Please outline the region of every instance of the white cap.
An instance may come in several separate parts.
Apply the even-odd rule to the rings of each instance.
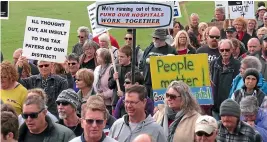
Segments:
[[[267,8],[263,6],[261,6],[256,10],[258,11],[263,10],[267,11]]]
[[[196,120],[195,129],[195,133],[201,131],[203,131],[207,133],[207,134],[211,134],[214,130],[218,128],[218,125],[216,119],[210,116],[206,115],[202,116],[201,116]]]

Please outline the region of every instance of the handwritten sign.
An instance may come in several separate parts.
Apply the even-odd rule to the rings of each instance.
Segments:
[[[228,2],[226,1],[215,1],[215,9],[218,8],[223,8],[225,13],[225,17],[227,20],[229,16],[228,13]]]
[[[230,7],[230,19],[235,19],[239,17],[244,17],[246,19],[255,19],[255,15],[253,14],[255,14],[254,5],[254,1],[242,1],[242,3],[241,3],[242,5],[238,5],[238,2],[237,5],[232,6],[228,6]]]
[[[46,61],[63,63],[67,54],[68,43],[70,26],[70,21],[54,19],[37,17],[27,16],[24,39],[23,48],[23,56],[27,57],[28,59],[41,60]]]
[[[106,28],[98,27],[97,29],[96,24],[97,26],[96,21],[96,3],[92,3],[94,4],[89,5],[87,8],[90,22],[91,28],[93,35],[93,37],[95,37],[111,29],[112,28]]]
[[[168,56],[154,56],[150,57],[150,66],[151,70],[152,84],[154,99],[155,106],[164,102],[164,95],[168,86],[172,81],[176,80],[180,80],[186,83],[190,86],[192,92],[198,100],[198,103],[202,105],[207,104],[213,104],[212,94],[210,81],[208,59],[208,54],[198,54],[192,55],[188,55]]]
[[[109,3],[105,3],[101,4],[99,3],[101,2],[97,3],[97,25],[100,26],[108,27],[127,28],[154,28],[167,27],[171,24],[173,15],[171,6],[167,4],[158,3],[140,2],[125,2]]]

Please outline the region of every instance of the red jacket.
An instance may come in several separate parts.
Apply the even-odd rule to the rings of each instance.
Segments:
[[[117,48],[118,49],[119,49],[119,45],[116,39],[110,35],[109,35],[111,43],[111,45]],[[98,43],[99,45],[99,39],[97,38],[101,35],[99,35],[95,37],[94,36],[93,41],[94,41]]]

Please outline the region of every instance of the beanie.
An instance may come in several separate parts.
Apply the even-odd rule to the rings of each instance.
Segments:
[[[220,110],[220,116],[236,116],[234,117],[240,118],[241,112],[240,107],[238,103],[231,99],[227,99],[221,103]]]
[[[256,85],[257,84],[258,84],[259,80],[259,71],[256,70],[258,69],[253,68],[250,68],[246,69],[246,70],[243,76],[243,78],[244,84],[245,82],[245,80],[247,76],[251,75],[255,77],[256,77],[257,81]],[[257,86],[257,85],[255,86],[256,88]]]
[[[77,110],[78,107],[80,107],[80,99],[78,97],[77,93],[72,89],[65,89],[67,90],[63,90],[59,95],[57,98],[56,102],[64,101],[69,103]]]

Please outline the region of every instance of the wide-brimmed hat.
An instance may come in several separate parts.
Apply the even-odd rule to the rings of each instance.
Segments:
[[[263,10],[267,11],[267,8],[263,6],[261,6],[256,10],[258,11]]]
[[[150,36],[164,40],[167,38],[167,33],[166,29],[156,29],[152,35]]]

